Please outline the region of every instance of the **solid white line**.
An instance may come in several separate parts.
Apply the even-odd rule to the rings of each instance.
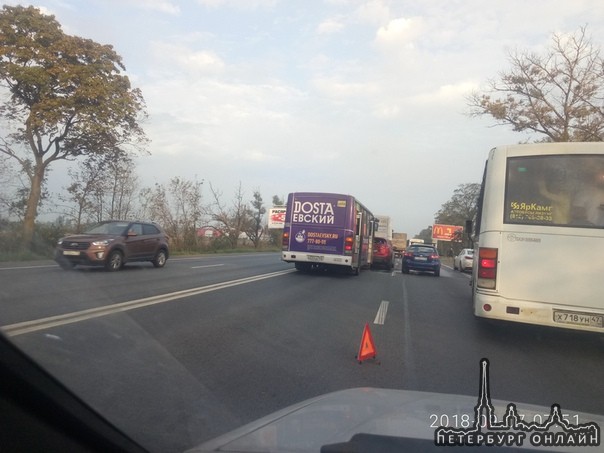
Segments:
[[[0,271],[9,270],[33,269],[42,268],[58,267],[58,264],[55,264],[51,265],[42,265],[26,266],[12,267],[8,267],[0,268]]]
[[[190,267],[193,269],[204,268],[213,267],[217,267],[224,266],[224,264],[216,264],[212,265],[208,265],[194,266]]]
[[[385,320],[389,304],[389,301],[383,300],[382,300],[374,321],[374,325],[375,324],[383,325],[385,322]]]
[[[14,336],[54,327],[73,323],[148,306],[178,300],[187,297],[239,285],[279,276],[297,271],[293,269],[288,270],[269,273],[190,289],[114,304],[50,317],[3,326],[2,329],[7,336]]]

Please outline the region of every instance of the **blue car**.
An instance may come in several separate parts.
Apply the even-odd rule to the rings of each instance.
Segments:
[[[402,264],[402,273],[407,274],[412,270],[426,272],[432,272],[436,276],[440,276],[440,268],[441,264],[438,252],[434,246],[421,244],[415,244],[407,248],[403,255]]]

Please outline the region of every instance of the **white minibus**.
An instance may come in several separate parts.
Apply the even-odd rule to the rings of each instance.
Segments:
[[[490,151],[485,167],[478,203],[477,217],[473,226],[475,247],[472,287],[474,313],[477,317],[599,332],[604,332],[604,143],[541,143],[498,147]]]

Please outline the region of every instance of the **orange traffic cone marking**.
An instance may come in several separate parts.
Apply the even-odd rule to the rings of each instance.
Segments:
[[[359,349],[359,352],[357,356],[357,359],[361,364],[363,360],[370,358],[375,358],[377,353],[375,346],[369,327],[368,323],[366,323],[363,332]]]

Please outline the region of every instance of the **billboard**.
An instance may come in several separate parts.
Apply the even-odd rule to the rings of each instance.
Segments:
[[[459,241],[462,239],[463,231],[463,226],[448,225],[438,224],[434,224],[432,230],[432,236],[433,240]]]
[[[286,211],[286,206],[277,206],[269,209],[268,226],[269,229],[280,229],[284,228],[285,219]]]

